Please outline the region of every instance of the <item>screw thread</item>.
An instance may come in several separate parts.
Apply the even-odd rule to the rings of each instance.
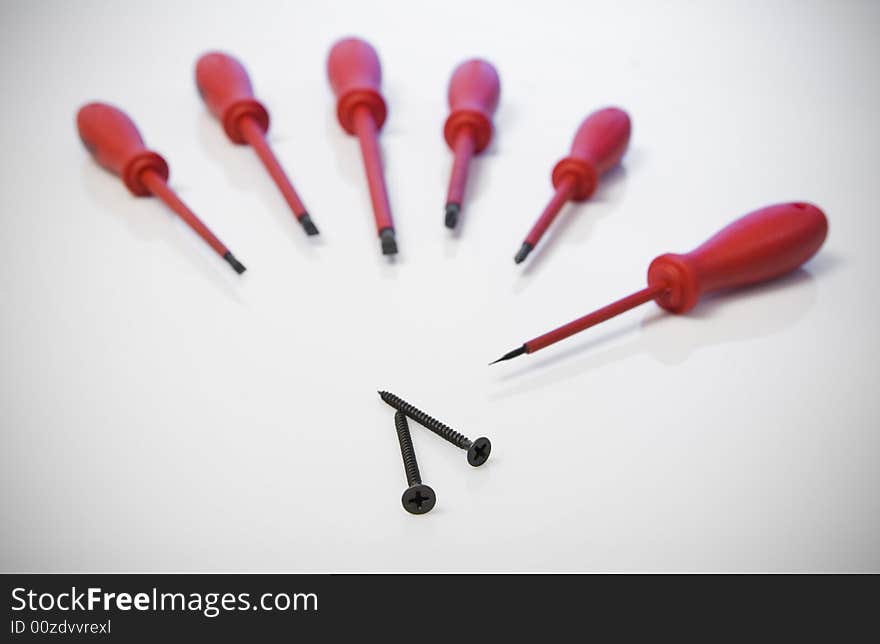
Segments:
[[[380,391],[379,394],[383,401],[436,434],[445,440],[462,449],[466,450],[471,447],[472,441],[465,436],[393,394],[386,391]]]
[[[402,412],[398,411],[395,415],[395,425],[407,479],[408,486],[421,484],[421,478],[409,429],[406,417]]]

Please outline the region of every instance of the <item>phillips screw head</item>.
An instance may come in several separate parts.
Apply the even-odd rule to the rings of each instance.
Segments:
[[[492,449],[490,440],[485,437],[480,437],[474,441],[468,449],[467,454],[467,460],[470,465],[476,467],[481,465],[487,461]]]
[[[401,500],[404,509],[412,514],[424,514],[430,511],[434,506],[436,502],[436,497],[434,491],[430,486],[423,484],[417,484],[406,489],[403,493]]]

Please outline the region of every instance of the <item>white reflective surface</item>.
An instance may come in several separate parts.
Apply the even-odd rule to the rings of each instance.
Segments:
[[[22,3],[1,9],[0,72],[4,87],[0,179],[0,349],[0,568],[7,570],[879,570],[880,532],[878,278],[880,132],[879,5],[870,3],[672,3],[544,2],[533,8],[476,2],[177,3]],[[664,251],[687,251],[731,220],[762,205],[794,199],[813,201],[828,213],[832,232],[819,257],[786,279],[706,302],[686,317],[673,318],[650,304],[544,351],[490,368],[485,364],[527,339],[641,287],[649,260]],[[390,113],[381,140],[401,255],[391,264],[379,252],[357,143],[338,127],[323,64],[333,41],[352,32],[370,40],[380,52]],[[75,135],[75,109],[95,98],[115,103],[131,114],[149,145],[168,159],[173,186],[249,269],[239,278],[157,200],[135,198],[90,159]],[[192,68],[200,52],[221,48],[241,58],[272,117],[271,142],[322,233],[317,243],[304,235],[251,150],[230,144],[195,92]],[[549,174],[587,112],[610,103],[625,107],[633,118],[632,148],[589,203],[568,207],[526,265],[515,267],[511,258],[550,194]],[[454,65],[473,55],[494,61],[503,80],[495,141],[475,162],[458,235],[443,228],[443,204],[452,158],[442,138],[446,85]],[[390,411],[375,390],[390,389],[471,437],[490,436],[494,448],[489,464],[470,469],[463,453],[412,425],[423,479],[437,491],[437,506],[428,516],[412,517],[399,507],[404,477]]]

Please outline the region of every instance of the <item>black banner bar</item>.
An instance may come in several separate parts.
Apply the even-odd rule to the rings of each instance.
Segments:
[[[441,633],[467,639],[523,627],[595,634],[610,628],[615,634],[703,632],[706,637],[739,632],[744,635],[771,632],[773,625],[783,633],[810,624],[812,633],[835,615],[845,615],[845,621],[836,622],[834,637],[839,641],[844,627],[852,627],[876,613],[877,576],[555,575],[398,575],[112,574],[31,575],[15,574],[3,576],[7,608],[6,641],[186,641],[190,638],[247,641],[279,635],[307,636],[323,640],[339,635],[388,629],[389,636],[421,632],[436,636]]]

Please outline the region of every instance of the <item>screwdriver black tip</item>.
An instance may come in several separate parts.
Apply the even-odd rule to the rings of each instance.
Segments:
[[[510,360],[511,359],[524,354],[527,352],[527,348],[525,344],[505,354],[502,357],[488,364],[492,365],[502,361]]]
[[[523,242],[523,243],[516,255],[515,254],[514,260],[517,265],[523,262],[534,248],[534,246],[528,242]]]
[[[448,203],[445,207],[445,226],[450,229],[454,229],[457,224],[459,215],[461,208],[459,204],[455,203]]]
[[[398,253],[398,249],[395,237],[395,232],[393,228],[385,228],[380,233],[381,246],[383,255],[394,255]]]
[[[237,260],[231,252],[227,251],[223,257],[232,267],[238,274],[242,274],[246,271],[246,267]]]
[[[320,234],[317,228],[310,217],[309,213],[305,213],[299,217],[299,221],[308,236],[314,236]]]

